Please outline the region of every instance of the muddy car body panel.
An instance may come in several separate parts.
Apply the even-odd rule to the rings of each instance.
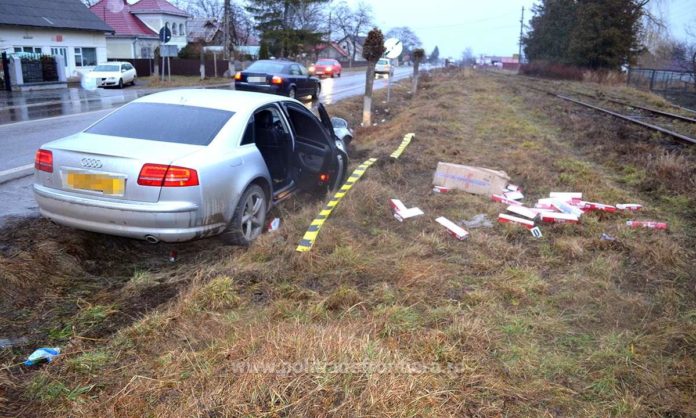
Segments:
[[[345,175],[347,156],[336,138],[329,135],[319,120],[297,101],[264,94],[216,90],[176,90],[146,96],[122,107],[82,132],[44,145],[37,153],[34,193],[42,214],[58,223],[80,229],[152,241],[176,242],[213,235],[227,230],[243,194],[253,185],[259,185],[267,198],[266,210],[299,189],[309,190],[336,187]],[[277,147],[268,145],[269,135],[279,142]],[[294,126],[301,119],[312,128]],[[301,134],[313,137],[307,141]]]

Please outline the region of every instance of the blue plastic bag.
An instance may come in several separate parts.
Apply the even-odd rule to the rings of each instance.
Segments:
[[[36,350],[32,353],[24,363],[25,366],[32,366],[44,362],[51,362],[54,358],[60,354],[60,348],[56,347],[52,348],[48,348],[44,347]]]

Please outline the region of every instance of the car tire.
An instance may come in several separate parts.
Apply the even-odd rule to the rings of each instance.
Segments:
[[[256,184],[251,184],[245,191],[239,201],[232,217],[226,229],[221,236],[229,243],[237,245],[248,246],[262,233],[265,226],[267,207],[267,198],[262,188]]]
[[[118,87],[119,89],[123,89],[124,85],[122,77],[120,80],[119,78],[119,82]]]
[[[319,83],[317,83],[315,87],[314,91],[312,95],[312,99],[318,100],[321,90],[321,84]]]
[[[288,97],[294,99],[296,98],[296,91],[295,87],[290,87],[289,91],[288,92]]]

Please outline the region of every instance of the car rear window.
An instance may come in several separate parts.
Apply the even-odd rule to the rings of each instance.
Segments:
[[[87,130],[87,133],[166,142],[195,145],[208,145],[214,138],[227,121],[233,116],[235,112],[193,106],[155,103],[132,103],[124,106]]]
[[[119,66],[117,65],[99,65],[94,68],[94,71],[98,71],[107,72],[112,71],[110,72],[119,71]]]
[[[245,71],[250,72],[271,73],[283,73],[283,69],[287,65],[282,63],[266,62],[261,62],[257,61],[248,67]]]

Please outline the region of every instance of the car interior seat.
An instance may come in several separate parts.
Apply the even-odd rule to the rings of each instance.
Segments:
[[[273,119],[273,113],[269,110],[264,110],[254,115],[255,133],[256,135],[255,142],[261,153],[268,167],[269,171],[274,183],[281,183],[285,181],[287,176],[287,165],[288,157],[283,145],[284,139],[283,135],[274,124]]]

